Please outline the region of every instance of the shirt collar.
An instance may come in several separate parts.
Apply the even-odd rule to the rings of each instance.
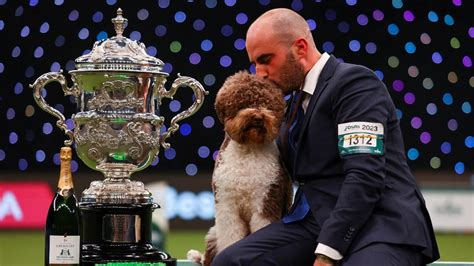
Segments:
[[[302,90],[307,93],[311,95],[313,95],[321,72],[330,57],[328,53],[323,53],[320,58],[313,66],[307,74],[305,78],[304,85]]]

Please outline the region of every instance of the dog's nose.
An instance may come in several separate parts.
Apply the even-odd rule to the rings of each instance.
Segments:
[[[254,126],[263,126],[263,118],[261,117],[255,117],[253,121]]]

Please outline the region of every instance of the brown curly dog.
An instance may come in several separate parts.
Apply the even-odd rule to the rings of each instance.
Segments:
[[[205,239],[206,247],[204,257],[196,250],[188,251],[188,259],[209,266],[216,254],[228,246],[280,218],[290,208],[292,197],[292,186],[291,181],[280,160],[278,149],[275,142],[284,116],[285,102],[281,91],[271,82],[244,71],[240,71],[226,79],[223,85],[218,92],[215,103],[215,110],[220,121],[224,124],[225,138],[221,146],[212,177],[212,184],[215,200],[215,225],[211,227]]]

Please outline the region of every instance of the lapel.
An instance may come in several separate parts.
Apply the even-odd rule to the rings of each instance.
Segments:
[[[304,118],[303,123],[299,132],[298,143],[301,141],[301,138],[308,125],[314,109],[319,98],[323,91],[327,86],[336,68],[339,63],[335,57],[331,55],[321,72],[318,81],[316,85],[315,91],[311,98],[306,111]],[[297,149],[299,151],[299,144]]]

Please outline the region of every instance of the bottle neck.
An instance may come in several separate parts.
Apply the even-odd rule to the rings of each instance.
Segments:
[[[68,196],[72,194],[73,188],[74,187],[73,182],[71,170],[71,162],[72,158],[71,154],[71,148],[69,147],[62,147],[61,150],[60,156],[61,160],[60,167],[60,174],[58,184],[58,193],[59,193],[64,196]]]

